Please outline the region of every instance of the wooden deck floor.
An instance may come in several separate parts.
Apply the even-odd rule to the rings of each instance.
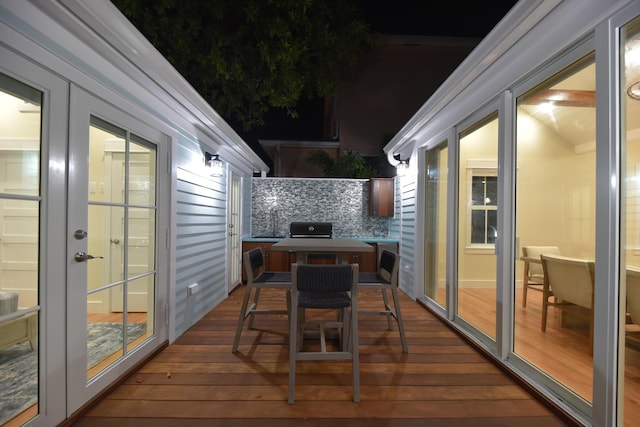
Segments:
[[[350,365],[348,361],[298,362],[295,404],[287,404],[288,357],[286,316],[268,315],[256,321],[257,330],[244,330],[238,354],[230,352],[244,287],[240,288],[189,330],[90,409],[71,425],[96,427],[235,426],[305,426],[312,427],[345,426],[390,427],[541,426],[548,427],[572,425],[568,419],[550,410],[422,306],[400,293],[410,353],[403,355],[397,330],[388,331],[383,316],[360,316],[361,403],[352,403]],[[380,299],[378,292],[360,291],[361,307],[376,305]],[[265,291],[262,302],[283,306],[283,294]]]

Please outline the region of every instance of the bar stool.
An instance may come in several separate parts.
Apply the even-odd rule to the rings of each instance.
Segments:
[[[358,330],[357,292],[358,264],[311,265],[293,263],[292,268],[291,308],[289,342],[290,348],[289,371],[289,390],[288,403],[293,404],[295,396],[296,361],[321,360],[352,360],[353,402],[359,402],[360,396]],[[336,320],[307,321],[305,311],[309,309],[336,309],[338,314]],[[307,330],[318,331],[320,343],[320,350],[304,350],[303,341]],[[340,344],[338,350],[332,350],[326,346],[327,329],[335,329],[339,330]]]
[[[358,287],[361,289],[380,289],[382,293],[383,303],[384,310],[361,310],[359,314],[376,314],[387,316],[388,329],[392,331],[392,319],[396,321],[399,331],[403,352],[408,354],[408,348],[403,321],[400,308],[399,299],[397,291],[398,285],[398,274],[400,259],[400,255],[385,249],[381,253],[376,273],[363,272],[359,273],[359,279]],[[391,306],[386,290],[390,290],[393,301],[393,306]]]
[[[253,328],[253,324],[254,316],[258,314],[285,314],[289,315],[290,309],[291,272],[271,272],[265,271],[264,261],[262,252],[260,248],[255,248],[251,250],[243,253],[243,257],[247,279],[246,287],[235,335],[232,352],[237,352],[240,338],[246,319],[249,318],[248,328]],[[259,309],[258,306],[261,288],[281,289],[285,290],[287,303],[286,309]],[[249,307],[250,295],[255,288],[253,301]]]

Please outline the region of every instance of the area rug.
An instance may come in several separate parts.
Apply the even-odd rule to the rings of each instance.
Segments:
[[[25,342],[0,350],[0,426],[18,413],[37,402],[38,389],[37,378],[37,352],[31,350],[29,343]],[[91,367],[121,348],[123,340],[122,325],[118,323],[89,323],[87,327],[88,337],[87,368]],[[132,323],[128,325],[128,342],[146,333],[146,324]]]

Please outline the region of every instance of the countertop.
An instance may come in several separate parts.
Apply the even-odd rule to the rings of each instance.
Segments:
[[[348,239],[353,239],[368,243],[399,243],[399,239],[376,237],[348,237]],[[285,235],[280,237],[244,237],[242,242],[278,242],[285,238]],[[342,237],[335,237],[336,239],[340,239]]]

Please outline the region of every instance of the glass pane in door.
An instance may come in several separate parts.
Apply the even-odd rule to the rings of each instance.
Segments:
[[[621,87],[623,91],[621,95],[621,105],[626,128],[622,128],[623,150],[621,185],[623,221],[621,223],[621,264],[620,269],[621,283],[620,327],[621,333],[619,346],[624,368],[620,370],[620,381],[623,386],[623,414],[618,415],[624,419],[624,426],[630,427],[636,425],[640,416],[640,386],[637,373],[640,368],[640,18],[636,18],[622,30],[622,46]]]
[[[446,307],[446,258],[447,194],[448,150],[447,141],[444,142],[426,152],[425,203],[425,271],[425,295],[436,302],[442,307]]]
[[[40,311],[39,300],[39,250],[40,210],[41,206],[40,189],[41,103],[42,93],[7,76],[0,74],[0,391],[0,426],[15,418],[16,425],[25,423],[39,413],[39,362],[38,329]]]
[[[514,301],[514,352],[584,400],[591,401],[593,378],[592,339],[593,300],[594,284],[592,279],[595,250],[596,155],[595,148],[595,68],[593,55],[589,55],[517,98],[516,133],[516,234],[519,242],[518,257],[515,261]],[[543,262],[546,257],[555,257]]]
[[[492,339],[496,338],[496,265],[495,245],[497,237],[497,184],[498,118],[497,114],[492,114],[462,132],[459,137],[458,216],[457,297],[456,313],[461,318]]]
[[[91,117],[89,153],[89,178],[87,247],[91,257],[87,261],[87,378],[92,378],[108,366],[116,362],[154,332],[153,322],[155,302],[156,250],[156,152],[154,144],[96,117]]]

